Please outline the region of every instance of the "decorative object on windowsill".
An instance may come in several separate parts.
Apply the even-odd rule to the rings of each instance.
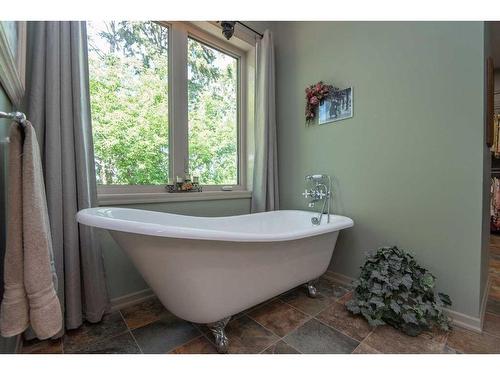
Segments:
[[[351,300],[346,303],[346,307],[351,313],[362,315],[368,322],[372,326],[388,324],[411,336],[416,336],[423,331],[437,327],[445,331],[450,330],[450,320],[443,312],[443,307],[450,306],[451,302],[449,296],[441,293],[435,293],[434,288],[436,279],[430,272],[418,265],[413,256],[395,247],[380,248],[373,254],[368,255],[358,280],[354,282],[355,289]]]
[[[202,192],[202,187],[199,183],[199,176],[193,176],[193,180],[188,174],[183,178],[177,175],[175,185],[171,179],[166,186],[166,188],[169,193],[173,193],[198,192]]]

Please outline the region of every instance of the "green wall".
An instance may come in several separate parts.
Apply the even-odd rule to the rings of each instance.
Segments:
[[[149,288],[126,255],[111,237],[107,231],[102,230],[100,233],[109,295],[111,299],[122,297]],[[250,209],[250,199],[232,199],[228,200],[218,200],[187,202],[180,202],[148,204],[120,205],[120,207],[124,207],[196,216],[225,216],[245,214],[249,213]]]
[[[301,193],[304,188],[304,175],[314,172],[327,173],[335,177],[335,211],[353,218],[355,227],[342,232],[330,266],[334,271],[353,277],[357,276],[366,251],[385,245],[397,245],[414,252],[418,260],[438,277],[438,288],[450,294],[454,302],[453,310],[478,317],[481,285],[482,209],[483,199],[484,136],[483,127],[483,47],[484,31],[482,22],[278,22],[274,28],[276,35],[278,141],[281,209],[307,208]],[[306,127],[304,123],[304,88],[320,80],[343,87],[353,85],[354,118],[326,125]]]

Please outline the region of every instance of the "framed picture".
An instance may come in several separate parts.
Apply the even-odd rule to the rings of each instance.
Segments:
[[[319,118],[318,122],[320,125],[353,117],[353,106],[352,87],[348,88],[342,89],[335,92],[332,96],[328,98],[323,100],[320,104],[319,109]]]
[[[12,103],[16,107],[20,106],[24,94],[25,86],[25,69],[26,47],[26,21],[0,21],[0,82]]]

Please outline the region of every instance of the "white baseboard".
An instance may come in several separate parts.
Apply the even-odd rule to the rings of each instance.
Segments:
[[[154,293],[151,289],[147,288],[136,292],[131,293],[126,295],[111,299],[110,303],[111,307],[110,309],[112,312],[129,306],[143,301],[148,299],[154,297]]]
[[[481,304],[480,317],[475,317],[464,314],[457,311],[452,310],[448,309],[443,309],[446,313],[452,320],[452,324],[472,331],[482,333],[482,324],[485,311],[487,298],[490,282],[489,277],[488,279],[486,288]],[[325,271],[325,276],[338,283],[345,286],[351,286],[354,279],[348,276],[329,270]]]
[[[484,320],[488,298],[492,280],[491,279],[491,275],[488,273],[485,289],[485,291],[482,298],[480,309],[481,331],[483,330]]]
[[[324,275],[325,276],[341,285],[345,286],[352,287],[352,283],[355,279],[352,278],[343,274],[338,273],[330,270],[327,270]]]
[[[482,319],[478,317],[473,317],[447,308],[443,308],[443,310],[452,320],[452,324],[459,327],[472,331],[479,333],[482,333]]]

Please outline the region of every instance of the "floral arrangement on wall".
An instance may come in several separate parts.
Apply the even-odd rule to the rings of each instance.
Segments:
[[[335,92],[340,90],[332,85],[324,84],[323,81],[319,81],[319,82],[306,88],[305,90],[306,96],[306,103],[305,114],[307,125],[314,121],[317,111],[318,107],[323,100],[331,96]]]

